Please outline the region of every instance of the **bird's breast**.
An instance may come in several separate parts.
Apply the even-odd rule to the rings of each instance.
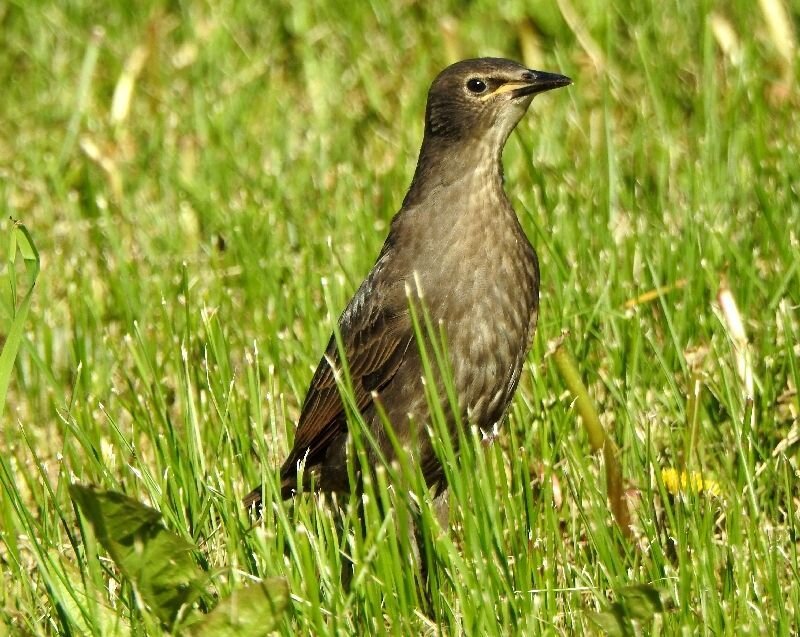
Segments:
[[[421,280],[425,303],[433,319],[444,327],[456,391],[460,398],[462,410],[472,423],[486,428],[501,418],[514,391],[536,322],[539,286],[537,257],[505,197],[485,199],[485,195],[474,195],[456,222],[441,225],[438,239],[432,242],[430,261]]]

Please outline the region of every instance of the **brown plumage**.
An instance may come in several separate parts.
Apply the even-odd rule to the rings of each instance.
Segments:
[[[352,379],[356,403],[386,459],[395,456],[372,398],[376,394],[400,441],[420,464],[428,485],[442,485],[443,471],[427,435],[428,407],[421,380],[423,372],[409,312],[408,288],[416,292],[418,283],[431,319],[444,327],[461,420],[488,430],[502,419],[517,385],[525,356],[533,338],[538,312],[539,272],[537,256],[524,233],[504,191],[501,158],[506,139],[526,111],[535,94],[570,84],[565,76],[530,70],[507,59],[484,58],[462,61],[443,70],[429,89],[424,136],[417,167],[410,187],[377,260],[340,317],[339,327]],[[342,492],[350,488],[346,466],[347,421],[329,360],[338,367],[340,358],[332,336],[304,400],[293,448],[281,468],[282,497],[288,498],[296,488],[297,464],[305,461],[305,475],[315,475],[317,489]],[[261,504],[262,492],[259,486],[244,499],[248,507]],[[458,438],[452,411],[444,404],[455,444]],[[371,450],[372,461],[379,455]]]

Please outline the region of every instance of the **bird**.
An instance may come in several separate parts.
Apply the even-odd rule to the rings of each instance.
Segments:
[[[452,445],[458,451],[458,427],[467,424],[488,431],[501,423],[515,391],[537,325],[540,276],[538,256],[522,228],[504,189],[502,154],[507,140],[537,94],[573,83],[564,75],[533,70],[508,59],[486,57],[459,61],[440,71],[428,91],[422,144],[411,183],[376,261],[337,320],[341,343],[332,335],[312,378],[302,406],[292,447],[280,469],[281,497],[289,500],[298,489],[298,473],[302,464],[303,486],[311,485],[320,492],[350,492],[353,488],[348,470],[348,419],[337,382],[343,350],[352,383],[353,397],[373,441],[367,450],[370,466],[396,459],[396,442],[418,463],[427,485],[438,492],[446,489],[444,469],[434,450],[422,360],[409,303],[423,303],[433,324],[444,329],[456,405],[442,404]],[[260,511],[263,495],[261,485],[244,497],[244,506]],[[387,420],[395,433],[395,444],[385,429]],[[439,395],[444,396],[441,378]]]

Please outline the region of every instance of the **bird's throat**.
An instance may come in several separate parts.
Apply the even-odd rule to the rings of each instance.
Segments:
[[[461,144],[453,146],[447,146],[440,144],[428,144],[425,139],[411,185],[403,203],[406,206],[446,200],[454,188],[464,193],[483,191],[496,191],[499,195],[503,193],[502,147],[483,144]]]

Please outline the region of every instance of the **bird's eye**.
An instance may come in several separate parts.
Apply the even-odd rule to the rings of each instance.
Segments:
[[[477,78],[472,78],[468,80],[466,85],[468,90],[474,93],[478,94],[484,92],[487,88],[485,83],[481,80]]]

